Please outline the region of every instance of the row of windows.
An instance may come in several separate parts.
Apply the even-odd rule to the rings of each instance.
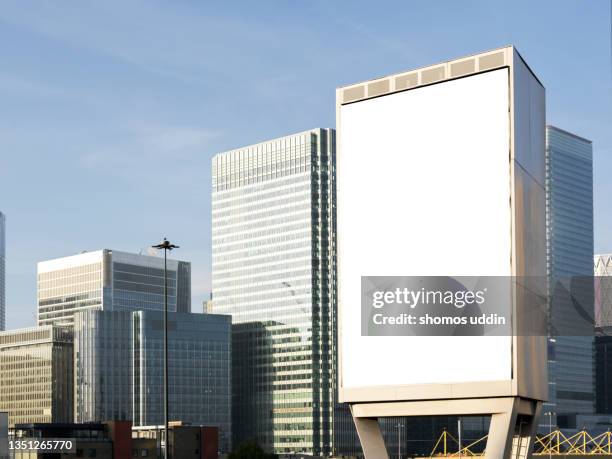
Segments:
[[[300,202],[311,202],[311,195],[309,191],[305,191],[297,193],[287,189],[275,190],[274,197],[267,200],[258,200],[252,204],[246,204],[244,198],[237,200],[231,201],[231,207],[223,211],[219,211],[213,215],[214,222],[225,222],[233,216],[240,215],[244,216],[257,214],[263,209],[271,210],[279,207],[285,204],[290,200],[294,205]]]
[[[226,202],[231,202],[233,203],[240,198],[249,196],[253,196],[259,193],[273,190],[278,192],[279,188],[285,187],[289,185],[300,183],[310,183],[310,174],[305,174],[276,180],[273,182],[268,182],[246,188],[240,188],[230,191],[213,191],[212,198],[213,205],[219,205]]]
[[[231,283],[224,288],[221,287],[219,283],[214,285],[218,296],[229,295],[237,297],[246,295],[250,293],[260,292],[260,293],[278,290],[282,290],[293,296],[297,295],[295,289],[312,286],[312,281],[310,276],[311,270],[298,271],[303,275],[298,278],[294,277],[285,281],[270,279],[266,282],[254,282],[252,278],[247,281]]]
[[[306,219],[301,218],[286,222],[282,224],[269,227],[260,227],[256,230],[247,232],[242,231],[225,237],[213,237],[213,251],[220,250],[233,247],[233,245],[242,243],[246,241],[256,242],[259,239],[269,238],[276,235],[292,234],[296,233],[311,234],[310,222],[310,218]]]
[[[288,283],[294,286],[296,282],[311,283],[310,277],[312,273],[312,269],[310,267],[307,269],[303,269],[291,271],[280,271],[268,274],[267,272],[263,275],[244,278],[238,280],[234,279],[226,281],[217,281],[213,283],[216,292],[220,292],[224,290],[239,291],[242,287],[249,288],[256,285],[263,286],[271,283],[275,281],[279,282]]]
[[[249,222],[257,222],[260,226],[268,224],[268,220],[281,215],[286,215],[284,219],[288,218],[287,214],[308,214],[311,210],[311,203],[308,198],[307,200],[295,201],[291,200],[289,204],[272,210],[265,208],[261,212],[246,214],[239,213],[235,216],[221,220],[213,220],[212,228],[213,232],[234,225],[241,225],[233,230],[241,232],[243,227],[249,227]]]
[[[264,221],[240,225],[239,227],[215,228],[214,227],[212,232],[213,240],[217,240],[220,236],[241,234],[239,237],[246,237],[245,233],[247,234],[252,230],[260,230],[264,227],[270,228],[271,230],[277,227],[285,225],[288,223],[297,224],[298,222],[302,224],[302,228],[310,228],[312,220],[311,212],[303,212],[290,216],[286,215],[280,217],[267,219]],[[213,249],[215,248],[213,244]]]
[[[260,206],[269,199],[276,198],[281,194],[293,196],[301,196],[306,194],[310,194],[311,188],[308,177],[303,177],[300,181],[293,180],[291,184],[280,187],[276,187],[270,191],[251,193],[247,195],[239,196],[233,199],[224,199],[220,201],[213,199],[212,208],[212,218],[222,217],[233,211],[238,206],[245,206],[254,203]]]
[[[310,286],[303,288],[297,288],[289,290],[285,289],[268,291],[267,289],[264,293],[246,295],[241,295],[235,292],[228,296],[215,299],[215,304],[218,308],[226,305],[250,303],[262,302],[268,300],[274,301],[275,305],[279,305],[279,302],[273,300],[286,300],[286,304],[291,304],[298,305],[301,307],[306,299],[310,304],[310,296],[312,292]],[[264,289],[254,289],[257,293]],[[307,307],[311,307],[309,303]]]
[[[231,262],[217,262],[212,268],[219,271],[224,271],[231,270],[232,272],[239,273],[242,269],[255,266],[285,261],[288,259],[301,259],[306,258],[310,260],[311,250],[297,250],[290,253],[285,253],[269,256],[261,257],[249,260],[243,260]],[[300,244],[297,248],[304,248],[304,246]],[[264,267],[262,266],[260,270]]]
[[[54,280],[62,280],[77,276],[88,274],[100,273],[102,269],[102,262],[97,263],[82,265],[70,268],[60,269],[38,274],[38,281],[42,282]]]
[[[288,242],[293,239],[288,238],[286,242],[282,244],[278,243],[272,246],[264,246],[258,249],[256,245],[251,248],[252,249],[236,252],[229,252],[224,250],[220,253],[216,251],[217,254],[213,255],[213,263],[215,267],[220,268],[225,263],[241,259],[244,267],[247,261],[259,257],[273,253],[288,252],[300,249],[310,248],[312,245],[310,238],[305,239],[303,238],[299,239],[295,238],[296,242]]]

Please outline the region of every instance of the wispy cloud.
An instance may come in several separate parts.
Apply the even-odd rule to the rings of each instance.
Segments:
[[[99,146],[81,156],[80,161],[82,166],[91,170],[103,171],[112,176],[133,180],[146,178],[153,175],[157,176],[164,162],[171,164],[172,175],[177,181],[183,179],[186,173],[192,178],[202,172],[193,168],[193,162],[203,166],[205,160],[207,161],[212,141],[221,136],[218,131],[201,127],[185,126],[167,126],[155,124],[134,123],[126,127],[119,140]]]

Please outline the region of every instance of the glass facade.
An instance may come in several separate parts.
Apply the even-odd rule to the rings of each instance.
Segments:
[[[608,335],[596,336],[596,410],[598,414],[612,414],[612,336]]]
[[[552,126],[547,126],[546,166],[547,204],[547,267],[550,292],[557,281],[575,276],[593,276],[593,189],[592,144],[587,140]],[[593,336],[557,336],[549,340],[549,403],[545,404],[544,411],[554,413],[553,419],[561,427],[574,427],[576,414],[592,414],[594,410],[594,381]],[[570,306],[556,301],[551,302],[551,325],[566,328],[567,324],[563,325],[565,308]],[[544,415],[541,420],[547,432],[549,417]]]
[[[75,371],[75,422],[98,422],[108,420],[132,420],[135,426],[163,425],[163,313],[158,311],[100,311],[90,310],[77,313],[74,321]],[[220,431],[220,447],[222,451],[229,451],[231,444],[231,317],[211,314],[170,313],[168,323],[169,337],[169,419],[197,425],[219,426]]]
[[[6,220],[4,214],[0,211],[0,332],[6,329],[6,311],[5,313],[6,305],[6,294],[5,290],[6,284],[6,260],[6,244],[5,240]]]
[[[9,413],[9,423],[12,427],[17,423],[56,422],[72,422],[73,402],[73,355],[72,332],[69,327],[45,326],[36,328],[22,329],[5,332],[0,332],[0,412],[5,411]]]
[[[164,259],[159,257],[133,254],[106,249],[38,263],[38,323],[42,325],[58,323],[70,324],[76,311],[91,309],[118,310],[164,310]],[[191,312],[191,270],[190,263],[182,261],[168,260],[168,311]]]
[[[316,129],[216,155],[212,161],[212,203],[213,293],[212,310],[216,313],[231,314],[233,323],[233,427],[235,443],[254,438],[266,449],[279,453],[329,454],[337,451],[341,436],[337,428],[353,429],[345,409],[335,405],[336,348],[335,285],[335,131],[331,129]]]

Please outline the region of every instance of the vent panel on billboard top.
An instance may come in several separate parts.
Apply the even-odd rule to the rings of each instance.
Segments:
[[[498,53],[492,54],[480,57],[479,62],[479,67],[481,71],[496,68],[504,65],[504,55],[503,51]]]
[[[451,64],[451,77],[457,77],[469,74],[474,73],[476,68],[476,64],[475,59],[471,59],[462,61]]]
[[[368,86],[368,96],[373,97],[384,94],[388,93],[390,89],[390,80],[382,80],[371,83]]]
[[[402,74],[396,75],[343,89],[341,93],[341,103],[347,103],[409,89],[422,85],[432,84],[450,78],[456,78],[475,73],[503,67],[506,63],[506,51],[498,51],[475,58],[464,59],[437,66]]]

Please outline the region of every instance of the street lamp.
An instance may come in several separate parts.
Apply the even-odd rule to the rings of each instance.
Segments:
[[[160,250],[164,250],[164,351],[163,355],[164,363],[164,434],[165,438],[164,449],[164,459],[168,459],[168,447],[169,443],[168,430],[168,350],[168,298],[167,275],[167,252],[180,247],[173,244],[165,238],[160,244],[151,247]]]
[[[463,456],[461,449],[462,451],[462,422],[461,417],[457,417],[458,437],[458,446],[459,458]]]
[[[403,426],[404,425],[400,422],[399,421],[397,425],[398,431],[398,459],[401,459],[401,429]]]

